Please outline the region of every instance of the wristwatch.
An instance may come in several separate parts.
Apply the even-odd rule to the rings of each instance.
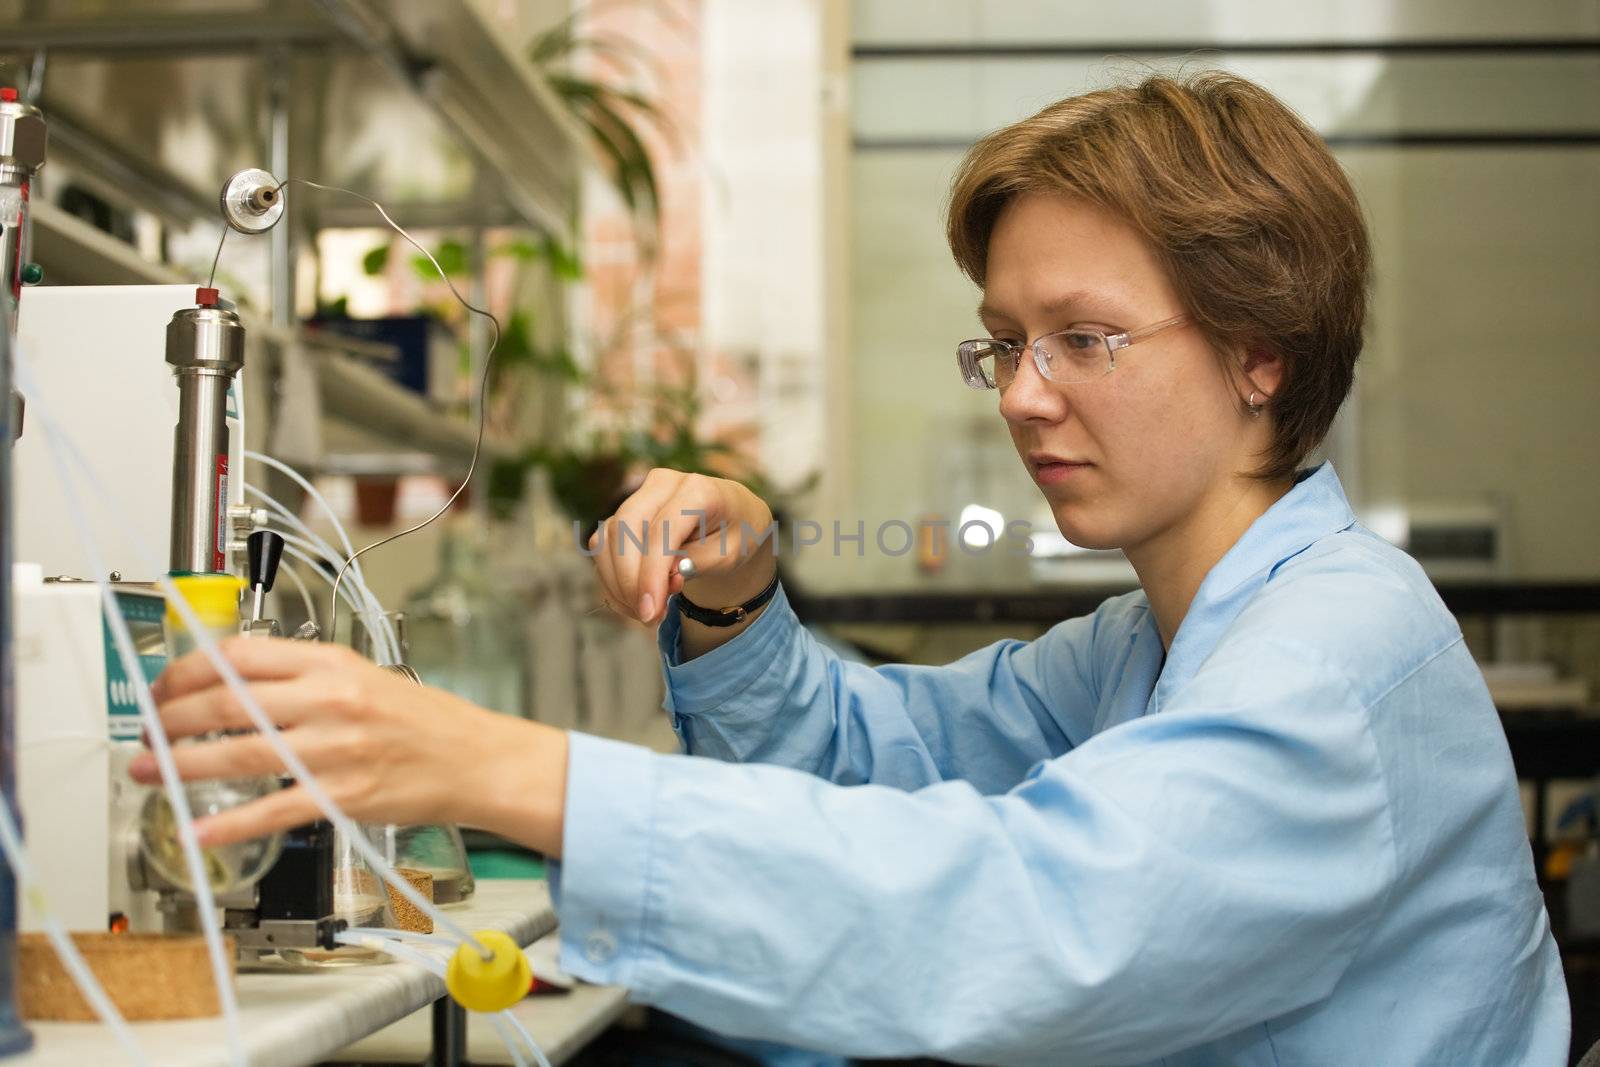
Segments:
[[[739,605],[718,609],[710,609],[694,604],[681,592],[676,595],[678,609],[685,616],[701,624],[712,627],[729,627],[744,621],[750,614],[770,601],[778,589],[779,582],[776,572],[769,585],[753,598]]]

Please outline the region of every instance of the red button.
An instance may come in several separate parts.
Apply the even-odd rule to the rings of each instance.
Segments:
[[[0,89],[0,102],[16,102],[18,99],[18,91],[14,88],[8,87],[4,87]]]
[[[212,288],[201,287],[196,290],[195,302],[198,306],[207,307],[217,306],[220,297],[219,290]]]

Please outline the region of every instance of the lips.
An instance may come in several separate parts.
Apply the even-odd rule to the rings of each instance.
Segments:
[[[1092,466],[1089,462],[1054,454],[1041,452],[1030,452],[1027,457],[1028,465],[1036,481],[1042,485],[1057,484]]]
[[[1084,467],[1093,465],[1088,461],[1066,456],[1036,451],[1028,453],[1027,460],[1030,467],[1035,470],[1049,466]]]

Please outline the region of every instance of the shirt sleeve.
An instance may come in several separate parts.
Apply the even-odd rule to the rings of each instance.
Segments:
[[[844,660],[813,638],[797,619],[781,587],[766,611],[736,638],[687,663],[678,661],[679,621],[672,611],[657,632],[668,684],[664,702],[686,753],[727,761],[778,764],[848,785],[870,783],[909,789],[960,777],[987,794],[1008,789],[1035,763],[1066,750],[1089,736],[1096,699],[1092,667],[1095,630],[1102,613],[1060,624],[1035,642],[1001,641],[944,667],[893,665],[876,668]]]
[[[1388,798],[1364,708],[1351,685],[1311,649],[1268,642],[1218,651],[1160,712],[1104,731],[1063,756],[1040,764],[1004,795],[984,796],[968,782],[948,781],[912,791],[864,785],[846,789],[793,770],[666,755],[579,735],[572,740],[559,907],[565,969],[587,980],[628,985],[637,998],[718,1030],[864,1057],[921,1055],[988,1063],[1137,1062],[1215,1039],[1325,998],[1362,945],[1396,876]],[[1263,671],[1264,658],[1294,667]]]

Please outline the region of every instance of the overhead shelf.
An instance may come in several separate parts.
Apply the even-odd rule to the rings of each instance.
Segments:
[[[32,258],[44,266],[47,282],[54,284],[83,285],[87,284],[106,285],[175,284],[193,281],[168,265],[145,258],[133,247],[46,201],[35,201],[30,209],[33,231]]]
[[[39,106],[59,120],[56,154],[78,173],[113,181],[112,194],[172,221],[205,217],[222,180],[235,169],[268,164],[273,147],[260,123],[262,100],[283,98],[292,127],[286,146],[288,173],[373,194],[402,219],[420,196],[435,224],[472,225],[495,219],[562,233],[569,227],[581,160],[588,157],[582,130],[524,52],[534,35],[569,14],[564,2],[504,4],[469,0],[211,0],[206,18],[197,19],[185,0],[142,0],[135,15],[121,5],[87,6],[72,0],[41,0],[18,9],[0,2],[0,54],[25,68],[39,51],[50,56]],[[374,119],[383,121],[385,137],[369,136]]]
[[[357,468],[368,474],[430,471],[443,474],[458,474],[466,469],[476,433],[463,419],[453,417],[363,362],[378,346],[324,332],[296,334],[275,328],[246,310],[243,314],[249,333],[280,347],[293,343],[303,344],[314,353],[329,453],[328,469]],[[194,282],[175,269],[140,256],[134,248],[51,204],[42,201],[33,207],[33,257],[45,267],[47,283],[74,285],[155,285]],[[496,442],[485,441],[486,458],[504,451]]]
[[[326,421],[342,424],[328,427],[329,469],[355,473],[416,473],[422,470],[418,455],[432,456],[436,473],[459,473],[465,469],[472,453],[477,429],[463,420],[448,416],[419,395],[391,381],[381,373],[346,356],[326,353],[316,359]],[[505,452],[501,443],[486,439],[483,451],[485,461]],[[374,460],[374,454],[392,456],[392,467]]]

